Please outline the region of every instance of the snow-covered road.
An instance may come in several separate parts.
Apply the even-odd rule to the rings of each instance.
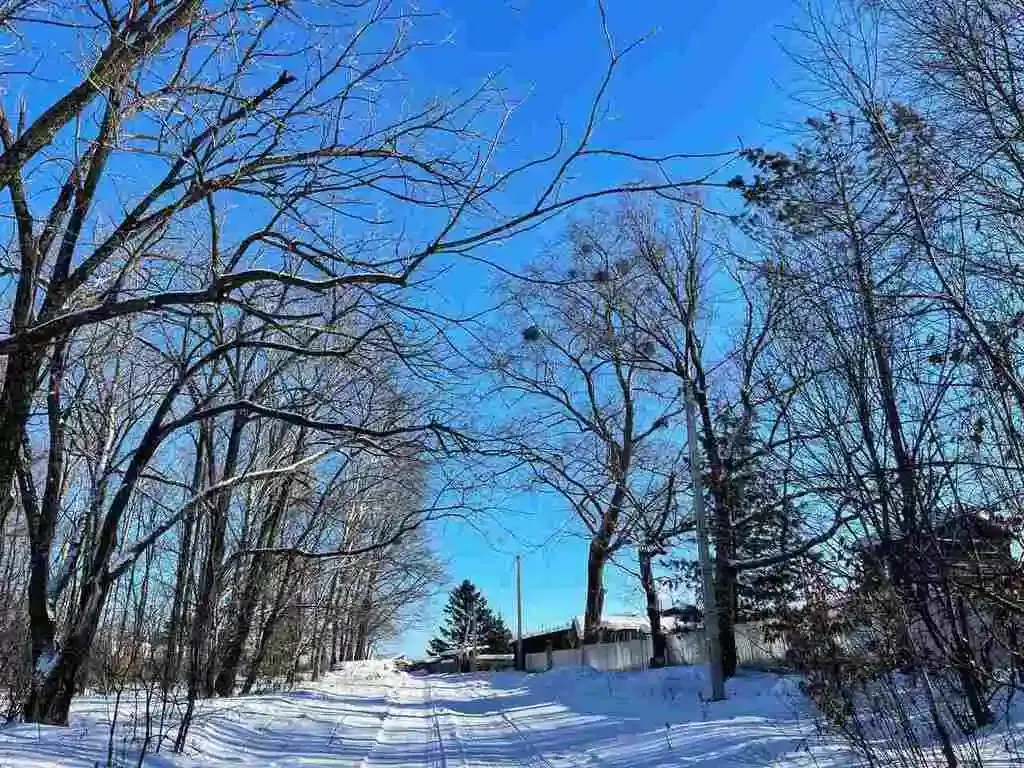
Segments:
[[[144,765],[157,767],[264,768],[315,766],[482,768],[514,766],[533,768],[637,768],[650,766],[836,768],[862,764],[818,732],[813,713],[792,679],[746,671],[727,682],[728,700],[709,703],[701,697],[708,687],[701,667],[681,667],[647,672],[603,673],[573,667],[534,675],[520,673],[414,676],[398,672],[387,662],[353,664],[292,691],[201,701],[183,754],[172,754],[167,746],[155,754],[157,720],[151,718]],[[69,728],[17,724],[0,728],[0,768],[135,766],[147,732],[143,699],[122,697],[112,740],[110,724],[116,709],[112,697],[84,696],[75,701]],[[1020,765],[1006,754],[1002,731],[984,737],[985,767]],[[172,712],[162,726],[172,744],[177,718]]]
[[[429,766],[453,768],[496,766],[565,767],[800,765],[811,762],[802,746],[813,726],[790,682],[764,674],[750,674],[730,681],[731,700],[714,704],[702,702],[703,679],[700,670],[686,667],[642,673],[599,673],[576,669],[529,675],[518,673],[418,676],[397,672],[385,663],[352,666],[293,691],[202,702],[183,755],[148,748],[145,766],[232,766],[236,768],[283,766]],[[22,724],[0,729],[0,767],[90,766],[106,761],[112,701],[98,696],[79,699],[69,728],[39,728]],[[130,698],[122,701],[113,753],[116,765],[135,765],[143,731]]]

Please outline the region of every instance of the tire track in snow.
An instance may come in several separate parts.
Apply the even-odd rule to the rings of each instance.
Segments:
[[[386,730],[395,708],[399,703],[401,692],[406,688],[407,677],[402,676],[398,685],[390,689],[386,697],[387,704],[384,711],[380,717],[380,722],[376,731],[373,743],[368,753],[359,760],[358,768],[371,768],[374,754],[380,747],[382,743],[382,736]]]
[[[438,713],[433,698],[431,681],[425,680],[425,699],[430,711],[430,715],[432,723],[433,744],[436,748],[436,753],[431,750],[429,744],[427,750],[427,764],[436,768],[447,768],[447,762],[445,750],[440,730]]]
[[[502,720],[506,723],[526,752],[522,757],[528,761],[519,764],[527,766],[535,768],[554,768],[553,764],[539,751],[523,731],[503,709],[500,713]]]
[[[426,679],[425,684],[426,697],[433,722],[433,729],[434,739],[437,746],[437,759],[430,764],[440,768],[448,768],[448,762],[449,754],[445,747],[441,726],[442,716],[447,726],[444,731],[449,735],[449,742],[453,744],[458,753],[457,758],[458,764],[464,768],[469,768],[470,764],[465,755],[465,749],[456,723],[449,712],[442,712],[438,707],[434,698],[432,683]]]

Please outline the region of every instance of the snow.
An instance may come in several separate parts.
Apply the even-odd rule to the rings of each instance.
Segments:
[[[634,629],[646,634],[650,634],[650,619],[645,615],[607,615],[602,617],[601,626],[604,630],[615,631]],[[693,628],[697,625],[672,616],[662,616],[661,621],[661,627],[664,632],[672,632],[678,630]],[[577,620],[580,628],[584,627],[584,617],[580,616]]]
[[[707,683],[702,667],[681,667],[632,673],[602,673],[574,668],[535,674],[515,672],[422,676],[397,671],[389,661],[350,664],[317,683],[305,684],[293,691],[201,702],[184,754],[149,755],[145,766],[223,766],[272,768],[278,766],[526,766],[616,768],[635,766],[778,766],[782,768],[836,768],[858,764],[851,755],[821,736],[812,711],[794,678],[745,671],[728,681],[726,701],[706,702]],[[0,729],[0,767],[9,768],[105,765],[112,699],[92,695],[76,700],[69,728],[17,724]],[[123,698],[114,745],[115,765],[134,765],[139,741],[132,741],[132,696]]]
[[[60,662],[60,656],[59,652],[53,651],[45,651],[40,654],[37,660],[35,667],[35,672],[38,678],[46,678]]]

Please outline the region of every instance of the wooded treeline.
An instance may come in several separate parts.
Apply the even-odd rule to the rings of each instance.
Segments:
[[[399,2],[275,2],[176,0],[53,3],[46,0],[3,0],[0,4],[0,182],[3,240],[0,268],[4,333],[0,338],[0,635],[4,646],[0,682],[13,715],[37,722],[67,723],[70,700],[81,690],[144,684],[174,716],[148,747],[183,746],[197,698],[251,690],[262,680],[288,680],[300,666],[317,674],[339,660],[362,658],[412,618],[443,578],[425,524],[466,510],[464,468],[451,460],[473,446],[447,385],[454,371],[446,318],[429,301],[436,277],[463,255],[536,226],[583,201],[632,191],[672,191],[703,178],[674,175],[685,156],[643,157],[593,143],[621,50],[613,45],[603,7],[594,16],[608,56],[591,104],[548,152],[531,157],[513,149],[514,111],[497,79],[483,75],[474,89],[448,91],[411,75],[443,19]],[[602,185],[587,185],[575,169],[607,167]]]

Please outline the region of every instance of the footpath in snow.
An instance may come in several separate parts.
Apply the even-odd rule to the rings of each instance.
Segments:
[[[854,766],[852,756],[819,741],[810,709],[791,680],[749,672],[729,681],[727,702],[703,702],[700,693],[707,688],[700,668],[686,667],[635,673],[601,673],[569,668],[531,676],[521,673],[419,676],[398,672],[383,662],[350,665],[320,682],[288,692],[202,702],[183,755],[164,750],[145,759],[146,766],[365,766],[451,766],[591,766],[595,768],[663,766],[785,766]],[[111,699],[85,696],[75,704],[70,728],[18,724],[0,729],[0,767],[106,766]],[[122,701],[113,765],[136,765],[131,706]]]

